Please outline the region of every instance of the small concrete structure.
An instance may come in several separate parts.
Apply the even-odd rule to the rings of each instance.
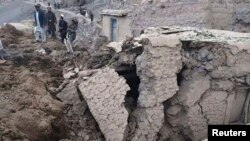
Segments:
[[[130,27],[131,20],[127,17],[128,11],[122,10],[115,10],[105,9],[107,10],[103,10],[101,14],[102,14],[103,28],[104,35],[107,36],[110,41],[118,41],[116,42],[122,41],[126,39],[126,37],[132,37],[132,33]]]

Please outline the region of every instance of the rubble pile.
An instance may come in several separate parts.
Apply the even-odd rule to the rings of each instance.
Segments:
[[[66,48],[59,42],[50,40],[46,43],[34,43],[31,35],[21,32],[19,39],[4,45],[7,53],[6,62],[0,64],[0,113],[0,140],[32,141],[41,140],[66,140],[79,141],[86,140],[101,141],[105,140],[114,141],[135,141],[139,140],[154,141],[162,141],[167,140],[171,141],[202,140],[207,138],[207,124],[246,124],[250,122],[249,94],[250,80],[249,54],[250,34],[216,30],[210,30],[180,27],[166,27],[153,27],[145,29],[143,34],[137,38],[129,38],[121,43],[101,44],[102,47],[94,52],[90,49],[84,50],[77,48],[73,55],[66,52]],[[14,35],[17,32],[9,32]]]
[[[72,81],[68,81],[70,82],[66,83],[66,87],[60,92],[56,94],[56,97],[60,99],[65,106],[65,110],[64,113],[66,116],[66,121],[70,121],[68,125],[69,131],[70,136],[68,138],[72,139],[73,141],[76,140],[104,140],[103,134],[102,134],[96,121],[92,115],[85,100],[84,100],[82,95],[77,86],[76,82]]]
[[[248,94],[249,84],[248,80],[250,69],[247,64],[249,56],[249,47],[250,35],[248,34],[216,30],[199,30],[195,28],[165,27],[159,27],[157,28],[148,28],[140,38],[129,39],[120,44],[106,45],[112,48],[121,48],[121,50],[116,50],[109,64],[106,64],[96,70],[80,71],[77,78],[71,78],[78,81],[81,93],[89,108],[100,128],[106,140],[147,140],[151,141],[158,140],[201,140],[207,138],[207,124],[233,124],[237,123],[246,124],[249,122],[249,98]],[[107,80],[114,77],[108,77],[107,73],[110,68],[115,69],[121,77],[125,77],[127,84],[135,79],[130,76],[129,71],[135,71],[140,78],[139,89],[134,90],[139,93],[138,97],[133,93],[129,95],[125,96],[125,106],[129,114],[128,121],[120,125],[127,125],[124,135],[120,135],[124,130],[124,126],[119,126],[119,130],[112,124],[102,121],[110,118],[104,118],[108,111],[103,113],[103,110],[114,109],[120,104],[111,106],[104,109],[101,103],[106,100],[106,91],[117,93],[116,96],[123,93],[119,90],[115,90],[116,84],[106,86],[100,82],[103,78],[107,82],[112,83],[113,80]],[[115,129],[117,135],[110,138],[108,129]],[[120,116],[117,112],[112,112],[114,117],[118,120]],[[108,101],[114,99],[109,96]],[[123,83],[123,88],[127,85]],[[97,90],[100,93],[96,94]],[[232,108],[233,106],[238,108]]]
[[[141,38],[147,38],[150,42],[149,46],[144,46],[144,53],[136,59],[137,73],[141,80],[139,92],[138,104],[136,108],[130,115],[128,126],[128,140],[187,140],[198,140],[206,138],[207,128],[207,124],[227,124],[240,123],[245,124],[249,122],[248,102],[248,91],[249,87],[248,82],[249,68],[247,64],[249,56],[248,51],[250,38],[249,34],[243,34],[225,31],[209,30],[197,30],[194,28],[173,28],[164,27],[160,28],[149,28]],[[165,117],[161,112],[164,108],[159,105],[164,102]],[[169,68],[164,62],[171,64]],[[233,105],[237,105],[237,108],[232,108]],[[157,67],[158,61],[161,67]],[[170,61],[165,61],[166,60],[168,56]],[[166,55],[163,53],[171,53]],[[155,61],[151,61],[154,57]],[[160,60],[164,58],[164,61]]]

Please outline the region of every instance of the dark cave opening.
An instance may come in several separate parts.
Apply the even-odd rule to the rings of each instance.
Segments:
[[[127,93],[125,99],[125,103],[126,107],[132,110],[137,107],[137,101],[139,96],[139,92],[138,90],[140,82],[140,79],[138,75],[137,77],[136,69],[136,65],[132,65],[134,66],[123,66],[116,70],[119,75],[126,79],[126,83],[129,85],[130,89]]]
[[[178,86],[180,86],[182,81],[184,80],[184,78],[182,74],[183,74],[183,72],[188,68],[184,65],[181,70],[177,75],[177,82]]]

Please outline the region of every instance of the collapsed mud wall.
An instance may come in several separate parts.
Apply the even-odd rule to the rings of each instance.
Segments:
[[[162,45],[162,41],[167,40],[169,41],[173,38],[150,38],[147,45],[144,46],[144,52],[136,60],[137,74],[140,78],[141,82],[139,88],[139,97],[137,103],[138,103],[135,111],[130,115],[136,120],[130,123],[136,125],[136,128],[131,138],[131,140],[135,141],[140,140],[156,140],[158,133],[164,121],[164,113],[163,102],[165,101],[174,95],[178,89],[177,80],[176,74],[177,74],[181,67],[180,42],[177,40],[174,41],[176,46],[172,44],[165,44],[165,41]]]
[[[201,140],[206,138],[208,124],[222,124],[241,123],[243,124],[248,122],[247,111],[250,107],[245,107],[249,102],[247,99],[249,88],[248,82],[246,81],[250,71],[250,69],[247,64],[249,56],[249,34],[244,34],[240,36],[241,34],[236,35],[232,32],[217,35],[216,33],[221,33],[216,31],[196,33],[187,31],[182,33],[177,33],[177,34],[182,42],[182,48],[181,52],[182,56],[182,69],[180,73],[176,75],[178,79],[173,80],[172,83],[178,80],[179,87],[179,91],[165,101],[164,105],[165,117],[165,121],[160,132],[157,140],[171,140],[176,141],[181,140]],[[173,43],[175,41],[163,40],[156,40],[163,38],[157,33],[166,34],[165,37],[172,37],[171,31],[155,29],[150,29],[149,32],[155,39],[151,42],[156,42],[163,41]],[[234,39],[238,40],[236,44],[232,39]],[[236,106],[235,109],[231,107]],[[196,37],[192,36],[193,33]]]
[[[134,59],[137,74],[140,79],[140,85],[138,91],[139,95],[138,99],[134,99],[137,103],[133,110],[129,109],[127,114],[123,115],[123,120],[119,118],[120,116],[115,116],[113,124],[108,123],[109,118],[102,119],[101,117],[109,115],[110,111],[120,111],[114,107],[123,105],[122,99],[125,97],[125,92],[128,90],[125,82],[111,85],[107,85],[105,81],[98,82],[103,79],[107,80],[112,77],[114,80],[108,82],[111,84],[117,80],[118,74],[108,68],[98,70],[92,76],[88,76],[85,81],[81,81],[79,88],[90,110],[104,135],[106,140],[126,140],[130,141],[145,140],[149,141],[164,140],[176,141],[195,140],[202,140],[207,137],[207,124],[245,124],[249,122],[249,80],[250,68],[247,64],[250,58],[249,49],[250,36],[248,34],[211,30],[198,30],[194,28],[182,28],[162,27],[160,28],[148,28],[142,36],[129,41],[143,40],[143,53]],[[114,92],[116,97],[123,95],[121,99],[117,101],[111,96]],[[114,99],[112,103],[120,102],[117,106],[108,103]],[[121,125],[117,126],[115,121],[120,121]],[[117,132],[116,136],[109,134]],[[111,112],[116,115],[120,112]],[[105,91],[110,91],[109,96]],[[106,101],[106,95],[110,98]],[[97,88],[99,92],[95,93]],[[115,89],[120,87],[123,89]],[[104,111],[103,106],[106,107]]]

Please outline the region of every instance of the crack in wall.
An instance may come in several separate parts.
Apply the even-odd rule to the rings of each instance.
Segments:
[[[226,100],[225,98],[226,107],[224,121],[224,123],[226,123],[227,113],[228,103],[228,99],[230,95],[230,93],[228,93]]]
[[[79,88],[79,86],[75,86],[77,91],[77,93],[79,97],[79,98],[81,101],[85,101],[85,100]]]
[[[206,119],[207,126],[209,123],[209,119],[206,115],[206,113],[204,113],[202,105],[201,106],[200,102],[198,102],[199,108],[200,106],[201,114],[202,114],[204,119]]]

